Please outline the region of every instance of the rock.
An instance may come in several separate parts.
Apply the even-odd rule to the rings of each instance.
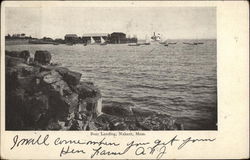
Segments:
[[[30,52],[26,50],[25,50],[20,52],[16,51],[5,51],[5,54],[8,56],[19,58],[21,58],[25,60],[26,62],[27,60],[30,56]]]
[[[131,104],[127,104],[115,102],[112,103],[107,105],[104,105],[102,108],[102,112],[106,113],[107,114],[118,116],[125,117],[125,116],[129,116],[133,115],[132,108]]]
[[[57,71],[53,70],[49,72],[44,71],[37,77],[43,77],[42,79],[41,86],[42,90],[48,94],[49,95],[50,103],[51,108],[53,108],[51,112],[53,112],[56,117],[59,117],[59,119],[64,119],[66,118],[68,114],[72,113],[76,110],[78,110],[78,94],[73,92],[68,85],[63,79],[62,81],[62,77]]]
[[[30,56],[30,52],[27,50],[23,50],[25,51],[21,51],[20,54],[20,58],[22,58],[26,60],[27,61]]]
[[[47,130],[60,130],[62,128],[60,124],[56,121],[55,122],[52,118],[49,122],[48,127],[47,125]]]
[[[12,68],[8,67],[6,67],[6,78],[5,76],[6,80],[6,91],[13,91],[19,86],[18,79],[17,81],[18,77],[18,73],[17,69]]]
[[[14,51],[5,51],[5,54],[8,56],[19,58],[21,58],[19,56],[20,52]]]
[[[80,130],[81,129],[79,125],[78,121],[74,120],[76,121],[73,121],[71,126],[69,130]]]
[[[127,123],[125,123],[123,118],[116,116],[111,115],[103,113],[104,114],[99,115],[95,120],[95,122],[99,128],[103,128],[98,130],[101,130],[128,130],[128,125],[125,124]]]
[[[29,76],[25,77],[18,76],[17,79],[16,84],[17,82],[18,87],[25,89],[26,92],[32,93],[34,90],[35,92],[34,88],[35,84],[35,80],[33,76]]]
[[[66,82],[70,85],[75,85],[79,84],[81,76],[81,74],[77,72],[70,71],[66,73],[63,77]]]
[[[48,103],[48,97],[45,95],[41,93],[39,94],[38,92],[38,95],[35,95],[31,97],[27,98],[26,102],[25,103],[26,108],[27,106],[26,111],[27,109],[27,115],[30,115],[31,117],[30,119],[35,122],[36,122],[40,119],[43,114],[47,114],[45,113],[47,112],[49,108]]]
[[[6,56],[6,63],[7,69],[15,70],[17,71],[20,76],[33,75],[37,74],[40,70],[40,68],[36,66],[31,66],[27,64],[25,64],[25,61],[23,59],[19,58],[12,57]],[[7,70],[7,72],[11,72],[8,70]]]
[[[59,73],[62,77],[64,81],[66,81],[68,85],[72,85],[74,86],[78,84],[79,84],[81,76],[81,73],[71,71],[68,69],[64,67],[60,67],[48,65],[44,66],[41,66],[41,71],[50,71],[54,70]]]
[[[56,71],[60,73],[65,81],[70,85],[75,85],[79,84],[80,80],[82,74],[77,72],[70,71],[69,69],[63,67],[59,67],[55,69]]]
[[[13,57],[9,56],[5,56],[5,64],[7,67],[11,67],[16,66],[19,64],[25,63],[25,60],[20,58]]]
[[[49,74],[45,73],[47,74],[43,76],[43,81],[48,84],[51,84],[62,80],[62,79],[61,75],[57,72],[53,70],[48,73]]]
[[[97,108],[99,104],[100,105],[102,105],[98,103],[100,102],[95,98],[87,98],[85,99],[81,100],[79,104],[79,110],[80,110],[87,113],[88,114],[94,116],[92,117],[96,117],[99,113]],[[83,108],[84,107],[86,108]]]
[[[63,120],[63,121],[67,120],[68,115],[72,113],[77,110],[78,104],[78,95],[74,93],[73,93],[69,96],[64,97],[59,94],[53,93],[55,94],[50,94],[49,99],[49,104],[51,109],[50,111],[53,115],[55,117],[59,120]]]
[[[64,67],[59,67],[55,68],[56,71],[60,74],[62,75],[60,76],[63,76],[68,73],[66,72],[69,72],[69,69]],[[50,67],[50,66],[49,65],[49,67]]]
[[[81,74],[76,72],[71,71],[66,68],[48,65],[40,65],[43,64],[47,64],[50,62],[51,56],[49,52],[45,51],[37,51],[35,55],[35,63],[30,63],[25,60],[29,56],[29,52],[25,51],[19,52],[12,52],[6,51],[6,125],[12,125],[5,128],[16,129],[16,128],[23,129],[29,129],[70,130],[68,129],[76,130],[84,128],[88,128],[91,130],[96,130],[99,128],[95,126],[94,120],[97,115],[101,113],[102,103],[100,90],[91,83],[84,82],[80,83]],[[12,118],[14,116],[17,118]]]
[[[87,84],[89,83],[80,82],[75,88],[74,86],[74,90],[79,94],[79,98],[83,99],[91,97],[94,98],[99,98],[101,97],[100,90],[93,85]]]
[[[47,51],[42,50],[38,50],[37,52],[36,50],[34,57],[34,61],[35,61],[41,64],[46,65],[50,63],[51,58],[51,54]]]
[[[95,123],[91,121],[91,122],[88,123],[88,130],[95,131],[99,130],[98,129],[95,125]]]
[[[138,108],[132,107],[134,108],[131,108],[134,115],[139,116],[151,116],[156,113],[156,112],[145,109]]]
[[[39,73],[40,69],[38,67],[34,67],[24,64],[22,65],[18,65],[18,66],[21,70],[21,74],[19,75],[24,76],[30,76],[34,77],[35,75]]]

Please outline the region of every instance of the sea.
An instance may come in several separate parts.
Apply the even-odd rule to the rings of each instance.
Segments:
[[[63,44],[57,45],[44,44],[38,45],[31,44],[19,45],[6,45],[6,50],[12,51],[29,50],[32,55],[37,50],[48,50],[52,55],[52,62],[57,63],[74,71],[80,72],[82,75],[81,79],[84,81],[92,81],[101,91],[103,99],[103,103],[118,102],[127,105],[132,105],[135,107],[146,109],[170,115],[175,118],[178,122],[183,123],[185,130],[217,130],[217,68],[216,57],[217,45],[215,39],[189,40],[171,40],[178,43],[165,46],[160,44],[156,44],[136,46],[128,46],[128,44],[90,45],[85,46],[81,44],[73,45],[72,46]],[[204,44],[195,45],[183,44],[183,42],[194,42],[196,40]]]

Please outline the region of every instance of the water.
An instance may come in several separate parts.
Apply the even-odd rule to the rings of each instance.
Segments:
[[[101,46],[97,45],[90,45],[86,46],[80,45],[69,46],[65,45],[16,45],[6,46],[6,50],[28,50],[33,54],[38,50],[48,50],[52,55],[53,62],[57,62],[70,69],[82,73],[82,80],[93,81],[101,90],[104,102],[116,101],[124,103],[130,103],[138,107],[144,108],[164,113],[170,114],[184,124],[185,129],[192,130],[217,129],[216,125],[217,119],[217,89],[216,66],[216,40],[203,40],[204,44],[200,45],[186,45],[181,43],[184,41],[178,40],[177,45],[171,45],[167,47],[162,45],[134,46],[127,46],[126,44]]]

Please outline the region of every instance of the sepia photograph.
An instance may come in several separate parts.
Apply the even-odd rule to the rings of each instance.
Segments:
[[[217,46],[216,39],[216,7],[144,7],[136,8],[94,7],[90,8],[82,7],[75,8],[69,7],[10,7],[5,9],[5,38],[6,124],[6,130],[217,130],[217,97],[216,50]]]
[[[249,159],[249,153],[249,3],[232,1],[112,1],[6,1],[1,3],[1,82],[0,153],[0,159],[185,159]]]

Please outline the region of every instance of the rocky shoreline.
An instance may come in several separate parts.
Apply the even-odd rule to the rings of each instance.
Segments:
[[[91,82],[80,81],[82,74],[57,65],[50,64],[51,54],[47,51],[37,51],[32,58],[30,52],[26,51],[5,51],[6,99],[6,130],[94,130],[179,130],[183,130],[183,124],[177,123],[175,119],[168,115],[138,108],[130,104],[124,104],[117,102],[110,102],[105,105],[102,104],[102,100],[101,91]]]

